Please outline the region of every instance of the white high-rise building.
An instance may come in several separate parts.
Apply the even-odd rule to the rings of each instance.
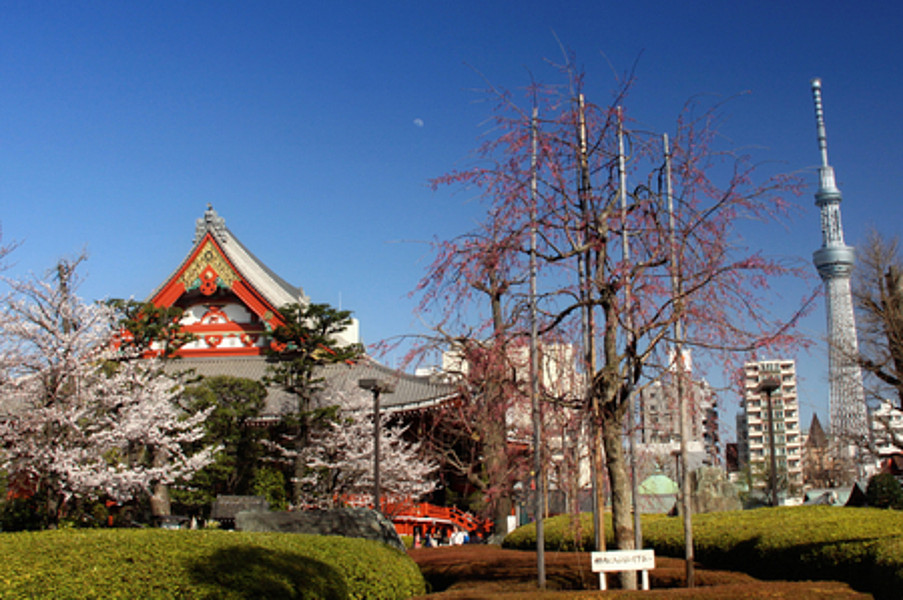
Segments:
[[[802,437],[800,431],[795,366],[794,360],[767,360],[746,363],[744,367],[744,387],[743,410],[738,419],[738,450],[740,467],[749,466],[752,474],[767,475],[754,480],[754,486],[766,490],[770,465],[771,436],[773,433],[773,444],[779,481],[786,472],[787,482],[792,490],[800,490],[802,485]],[[768,380],[774,381],[777,386],[771,393],[771,430],[769,426],[768,395],[759,385]]]
[[[903,440],[903,411],[895,407],[894,402],[887,400],[883,400],[871,413],[871,423],[873,434],[873,447],[878,459],[903,452],[899,446],[893,442]]]
[[[641,390],[639,394],[639,441],[645,451],[657,448],[666,454],[672,454],[680,449],[679,405],[677,395],[677,387],[673,381],[662,382],[656,381]],[[690,379],[684,383],[688,406],[690,439],[688,440],[690,452],[699,454],[698,460],[701,464],[718,465],[722,464],[719,428],[717,398],[713,389],[704,379],[696,380]]]

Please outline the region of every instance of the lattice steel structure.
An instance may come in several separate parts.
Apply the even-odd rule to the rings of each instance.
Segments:
[[[842,195],[835,182],[834,170],[828,163],[827,144],[821,93],[821,81],[813,78],[811,85],[815,107],[818,143],[821,156],[821,165],[819,169],[819,187],[815,196],[821,219],[822,247],[813,253],[813,261],[825,286],[829,359],[829,371],[830,393],[829,397],[830,425],[832,434],[851,443],[859,443],[867,438],[868,422],[861,370],[857,362],[858,348],[850,284],[850,277],[854,262],[854,249],[844,243],[840,209]]]

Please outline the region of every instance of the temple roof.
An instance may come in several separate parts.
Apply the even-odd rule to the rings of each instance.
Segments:
[[[183,316],[182,328],[198,338],[176,352],[180,359],[168,362],[168,372],[191,371],[202,377],[230,376],[262,381],[279,358],[269,354],[269,331],[280,324],[279,308],[292,303],[306,304],[310,301],[300,288],[293,287],[277,275],[244,246],[225,225],[225,221],[209,204],[202,218],[197,220],[192,249],[178,267],[152,294],[150,300],[159,306],[171,306],[190,293],[187,303],[204,307],[187,322]],[[427,376],[415,376],[391,369],[365,356],[350,364],[342,363],[319,367],[314,377],[324,378],[327,390],[358,391],[361,379],[376,379],[394,384],[394,392],[381,394],[381,403],[386,412],[415,410],[434,406],[456,396],[456,387]],[[263,418],[275,418],[297,409],[298,398],[276,386],[269,386]],[[260,320],[240,321],[243,316],[235,312],[230,316],[216,300],[197,302],[206,298],[216,298],[218,293],[228,293],[230,305],[241,304]],[[359,343],[357,322],[353,321],[346,330],[335,336],[339,344]]]
[[[209,234],[217,244],[225,256],[239,272],[243,279],[276,309],[285,305],[295,303],[306,304],[309,300],[300,287],[294,287],[276,274],[244,246],[232,232],[225,225],[225,220],[209,204],[203,217],[197,220],[192,248],[180,264],[164,282],[152,292],[148,300],[154,301],[166,287],[182,273],[198,252]]]
[[[433,407],[455,397],[457,393],[455,386],[428,376],[411,375],[384,366],[367,356],[351,364],[339,363],[318,367],[314,376],[323,378],[326,387],[331,390],[352,391],[359,390],[360,379],[378,379],[395,383],[395,392],[381,394],[380,401],[382,409],[388,412],[401,412]],[[222,375],[245,378],[260,381],[267,373],[267,367],[277,364],[276,358],[260,356],[245,356],[241,357],[188,357],[167,362],[167,372],[189,371],[201,376],[209,377]],[[296,409],[297,398],[275,386],[270,386],[263,417],[276,417]]]

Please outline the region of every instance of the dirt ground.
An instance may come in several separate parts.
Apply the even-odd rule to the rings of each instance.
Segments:
[[[685,562],[679,559],[656,557],[656,569],[650,572],[650,592],[632,592],[617,590],[600,592],[598,574],[591,572],[589,553],[546,552],[545,556],[547,586],[545,591],[537,588],[537,562],[535,553],[502,549],[496,546],[478,545],[409,550],[409,555],[419,564],[432,593],[418,598],[422,600],[466,600],[553,599],[557,600],[605,597],[622,599],[657,597],[661,598],[811,600],[817,599],[860,600],[871,599],[871,595],[852,590],[847,584],[836,582],[800,582],[762,581],[742,573],[711,570],[698,566],[695,571],[696,587],[692,589],[685,588]],[[609,588],[615,587],[615,582],[609,581]]]

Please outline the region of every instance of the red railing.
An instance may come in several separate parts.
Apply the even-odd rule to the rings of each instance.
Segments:
[[[470,533],[486,537],[492,530],[492,522],[455,507],[440,506],[428,503],[416,503],[409,501],[389,502],[384,499],[381,505],[382,512],[392,521],[400,535],[412,535],[415,527],[421,526],[421,533],[426,533],[425,529],[445,531],[448,535],[456,529],[462,529]],[[345,497],[345,503],[354,506],[372,506],[370,499],[364,496]]]

